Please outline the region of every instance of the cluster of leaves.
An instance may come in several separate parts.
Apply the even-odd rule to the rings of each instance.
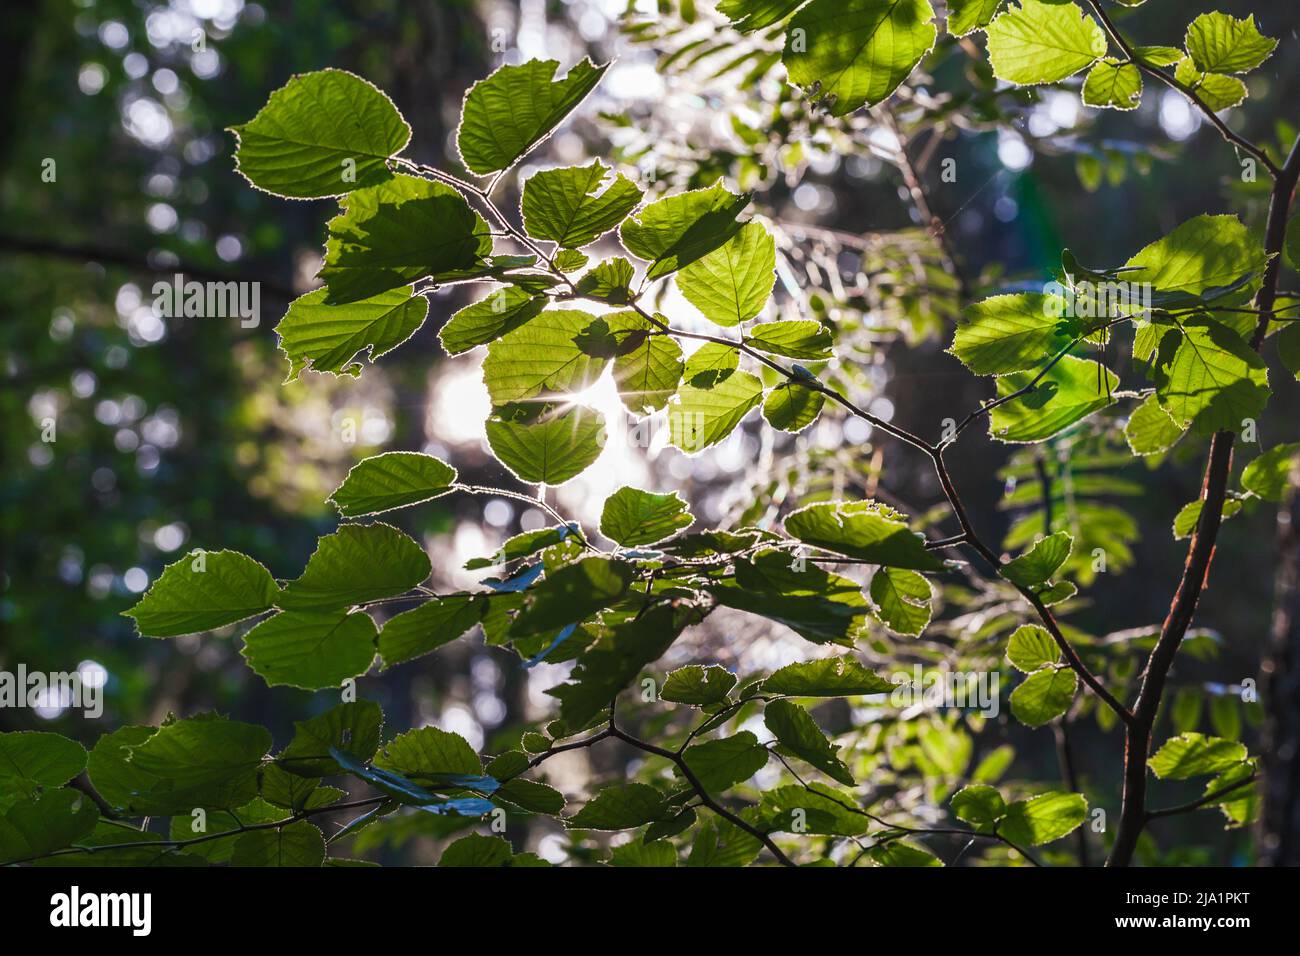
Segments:
[[[607,423],[573,398],[609,369],[629,416],[665,415],[672,445],[690,454],[724,441],[755,408],[773,429],[799,433],[835,404],[924,453],[935,465],[964,533],[949,541],[926,538],[903,512],[879,500],[815,500],[771,523],[687,532],[695,520],[681,497],[622,487],[605,501],[599,530],[610,550],[573,521],[522,534],[467,567],[495,571],[480,590],[440,595],[427,586],[432,564],[420,543],[374,516],[455,493],[483,493],[433,455],[394,451],[359,462],[330,498],[346,522],[324,538],[298,577],[283,580],[243,553],[197,551],[168,567],[129,614],[145,636],[173,638],[260,619],[244,636],[244,659],[269,684],[323,690],[420,657],[480,627],[488,644],[512,648],[526,664],[575,662],[568,680],[551,690],[560,716],[522,734],[517,749],[482,757],[457,735],[426,727],[383,742],[378,707],[352,701],[300,725],[293,743],[274,756],[266,730],[209,715],[108,734],[89,755],[55,735],[4,735],[0,746],[22,751],[0,834],[0,857],[268,864],[325,862],[326,842],[311,816],[357,807],[367,811],[329,840],[365,831],[405,806],[460,828],[499,811],[554,816],[572,831],[645,829],[610,857],[621,865],[701,865],[748,864],[764,850],[790,864],[785,834],[851,838],[880,866],[940,862],[912,838],[925,830],[883,820],[854,793],[800,777],[796,764],[848,789],[885,762],[922,765],[967,831],[1017,855],[1070,834],[1086,818],[1081,793],[1005,793],[992,786],[1010,756],[987,757],[964,788],[971,738],[943,719],[897,729],[899,739],[838,745],[801,701],[869,697],[880,703],[896,686],[845,653],[745,678],[712,664],[657,674],[653,668],[682,633],[721,606],[785,625],[812,644],[849,648],[881,629],[910,640],[932,624],[937,580],[966,573],[940,553],[961,543],[991,557],[966,522],[943,464],[943,449],[983,416],[993,440],[1020,445],[1067,441],[1125,400],[1136,403],[1124,429],[1134,456],[1162,455],[1185,436],[1239,429],[1265,408],[1268,375],[1250,337],[1258,318],[1244,307],[1259,289],[1268,256],[1235,216],[1196,216],[1114,268],[1085,269],[1067,252],[1054,288],[986,297],[965,309],[951,352],[997,394],[936,444],[864,412],[827,382],[839,362],[836,329],[813,318],[771,319],[775,239],[760,220],[741,218],[751,199],[717,183],[648,200],[639,185],[599,163],[536,172],[522,184],[521,227],[500,211],[492,191],[594,88],[607,68],[584,61],[559,78],[554,60],[502,67],[467,92],[457,138],[463,166],[486,186],[401,157],[411,131],[387,96],[360,78],[334,69],[295,77],[238,133],[238,167],[254,186],[287,198],[338,197],[317,290],[295,300],[277,329],[291,371],[351,375],[403,343],[427,320],[426,291],[451,284],[488,283],[487,296],[456,313],[439,332],[449,355],[484,347],[483,378],[494,407],[485,429],[493,453],[521,482],[556,486],[582,473],[600,454]],[[929,3],[727,1],[721,8],[742,31],[782,30],[789,77],[842,115],[888,98],[933,47],[938,32]],[[1076,596],[1080,548],[1126,541],[1127,528],[1098,545],[1048,514],[1039,539],[1027,525],[1012,531],[1016,557],[993,561],[1000,589],[1026,598],[1043,623],[993,629],[1012,666],[1026,675],[1009,697],[1013,715],[1036,728],[1069,713],[1082,681],[1114,708],[1106,688],[1075,651],[1048,610]],[[952,3],[949,31],[987,30],[993,73],[1017,85],[1056,82],[1088,68],[1084,101],[1121,89],[1134,63],[1107,59],[1108,35],[1073,3]],[[653,780],[607,787],[569,816],[559,791],[526,775],[556,753],[616,739],[658,761]],[[1238,742],[1186,733],[1165,743],[1150,764],[1159,777],[1217,774],[1206,795],[1239,823],[1248,817],[1250,759]],[[1200,79],[1178,78],[1202,96],[1271,53],[1252,26],[1215,14],[1194,22],[1183,58]],[[678,737],[675,749],[638,739],[616,722],[614,700],[646,674]],[[1120,326],[1133,329],[1134,355],[1151,385],[1127,390],[1104,363],[1083,356]],[[1239,498],[1280,498],[1298,449],[1279,445],[1247,468]],[[443,865],[533,865],[499,838],[471,834],[447,849]],[[669,279],[716,332],[677,330],[642,298]],[[722,801],[776,758],[796,780],[735,811]],[[156,839],[123,823],[146,816],[173,816],[173,840]],[[321,777],[363,781],[381,795],[350,804]],[[1149,303],[1100,299],[1097,288],[1147,286]],[[197,810],[224,836],[181,837]],[[618,236],[619,253],[593,262],[590,247]],[[65,786],[85,768],[97,802]],[[773,741],[765,745],[741,722],[760,716]],[[821,565],[869,568],[867,585]],[[1277,342],[1294,359],[1290,322]]]

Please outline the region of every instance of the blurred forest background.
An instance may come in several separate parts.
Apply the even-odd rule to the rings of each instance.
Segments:
[[[91,722],[51,698],[41,710],[0,710],[0,730],[50,728],[89,743],[114,727],[211,709],[270,726],[283,744],[295,721],[332,706],[338,695],[267,687],[242,665],[231,637],[147,641],[121,615],[166,565],[194,547],[243,550],[281,576],[293,575],[337,518],[324,499],[355,461],[385,449],[424,449],[455,464],[466,482],[514,486],[482,440],[488,405],[474,354],[448,359],[437,345],[436,329],[468,299],[454,287],[433,295],[431,319],[413,341],[357,381],[313,375],[283,387],[287,365],[272,332],[289,299],[310,288],[332,202],[285,202],[255,191],[233,171],[231,125],[247,121],[291,74],[331,66],[358,72],[389,93],[416,131],[408,156],[454,168],[453,134],[464,89],[498,65],[533,58],[618,60],[604,84],[544,150],[552,163],[610,155],[645,180],[658,160],[638,152],[636,128],[678,124],[662,137],[692,145],[692,178],[760,189],[764,214],[834,238],[861,259],[864,237],[920,223],[899,170],[866,154],[785,156],[782,170],[746,170],[732,160],[735,127],[714,120],[748,90],[714,88],[661,68],[662,45],[632,42],[618,25],[628,0],[267,0],[35,0],[9,6],[0,25],[0,197],[0,379],[3,383],[3,592],[0,596],[0,667],[81,672],[106,683],[105,715]],[[925,190],[968,280],[995,265],[1009,281],[1045,282],[1065,245],[1084,263],[1113,266],[1195,213],[1236,212],[1254,226],[1262,221],[1268,182],[1243,183],[1233,151],[1172,92],[1150,88],[1136,114],[1082,111],[1076,91],[1025,93],[1014,132],[976,124],[946,131],[938,154],[957,158],[958,179],[946,183],[934,158],[923,171]],[[435,723],[490,751],[550,704],[540,692],[561,679],[551,664],[526,672],[512,653],[462,640],[414,666],[362,679],[362,695],[379,701],[396,729]],[[1132,568],[1107,579],[1074,623],[1102,633],[1150,625],[1163,617],[1186,550],[1168,534],[1174,512],[1197,495],[1203,448],[1187,442],[1162,468],[1129,467]],[[1218,660],[1180,664],[1176,685],[1198,688],[1256,678],[1268,640],[1278,557],[1272,508],[1241,514],[1226,527],[1197,624],[1223,636]],[[668,449],[607,448],[605,464],[552,493],[552,504],[591,527],[607,494],[622,484],[682,492],[710,520],[744,510],[773,451],[754,430],[695,460]],[[1251,97],[1232,121],[1260,143],[1289,142],[1300,94],[1295,0],[1152,0],[1122,22],[1146,43],[1177,42],[1190,18],[1209,8],[1256,17],[1281,48],[1251,79]],[[927,313],[878,357],[872,407],[933,435],[941,419],[982,399],[984,387],[944,353],[953,316]],[[405,529],[424,536],[444,584],[472,585],[463,562],[548,519],[516,501],[455,496],[396,516]],[[261,282],[261,323],[244,329],[236,319],[159,320],[150,309],[152,284],[176,274]],[[775,625],[720,613],[673,653],[745,669],[799,660],[801,645]],[[872,461],[881,488],[920,512],[942,499],[922,462],[894,462],[864,432],[829,417],[795,442]],[[993,535],[1009,526],[997,473],[1008,451],[974,435],[950,459],[978,523]],[[1114,787],[1123,755],[1119,736],[1091,726],[1074,742],[1082,786],[1096,805],[1118,808]],[[1249,862],[1249,836],[1207,813],[1184,816],[1177,826],[1208,862]],[[1274,374],[1273,423],[1298,421],[1297,384]],[[1055,777],[1055,754],[1026,748],[1020,775]],[[965,75],[956,67],[934,75],[934,90],[958,90]],[[583,753],[574,760],[631,759],[617,748]],[[385,859],[424,862],[419,841]],[[41,421],[57,418],[57,441],[41,441]],[[56,161],[56,181],[42,179],[46,159]],[[1297,436],[1261,434],[1262,447]]]

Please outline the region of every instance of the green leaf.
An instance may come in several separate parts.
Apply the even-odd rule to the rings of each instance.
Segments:
[[[941,571],[945,566],[942,560],[925,550],[923,538],[909,529],[902,515],[873,500],[854,502],[828,502],[811,505],[791,513],[783,522],[786,532],[807,544],[874,564],[925,571]]]
[[[619,342],[612,373],[614,382],[624,406],[632,413],[638,415],[664,408],[677,390],[682,378],[684,366],[681,346],[670,336],[652,333],[647,322],[638,318],[640,326],[616,330],[615,334]]]
[[[289,360],[290,368],[285,381],[292,382],[305,370],[340,375],[360,376],[363,366],[362,361],[352,361],[363,351],[371,362],[401,345],[423,324],[428,312],[428,300],[423,296],[412,295],[412,286],[402,286],[362,300],[341,305],[326,304],[329,289],[319,289],[295,299],[275,330],[279,337],[279,346]]]
[[[785,552],[769,551],[757,555],[751,560],[737,558],[734,562],[735,580],[718,582],[707,588],[715,600],[726,606],[756,614],[783,624],[813,643],[832,643],[851,647],[866,625],[869,608],[860,584],[807,563],[800,569]]]
[[[763,828],[769,832],[780,831],[845,836],[855,836],[867,833],[872,823],[864,813],[856,813],[849,809],[858,803],[853,795],[813,780],[808,786],[790,785],[764,790],[762,794]]]
[[[438,783],[444,778],[481,778],[483,769],[482,764],[477,754],[467,741],[458,734],[427,725],[401,734],[382,746],[374,761],[374,767],[400,774],[417,782],[424,780]]]
[[[638,677],[644,667],[659,658],[677,638],[686,623],[686,613],[660,603],[636,618],[611,628],[579,658],[568,682],[546,691],[561,700],[561,717],[571,727],[582,727],[607,706],[620,691]]]
[[[764,723],[785,749],[844,785],[853,786],[855,781],[848,767],[836,756],[837,749],[828,740],[807,710],[785,699],[768,702],[764,711]]]
[[[508,841],[500,837],[493,837],[477,834],[471,834],[451,844],[443,854],[438,866],[447,867],[507,867],[514,853]]]
[[[1300,451],[1300,443],[1289,443],[1275,446],[1248,463],[1242,474],[1241,483],[1243,488],[1268,501],[1281,501],[1285,496],[1288,488],[1296,486],[1294,478],[1297,464],[1297,455]]]
[[[1293,321],[1285,324],[1281,331],[1276,336],[1278,354],[1283,364],[1296,378],[1300,380],[1300,321]]]
[[[455,189],[438,182],[397,174],[385,183],[353,192],[342,201],[343,211],[329,222],[324,265],[318,276],[328,285],[323,301],[331,305],[354,303],[409,284],[417,279],[470,269],[493,249],[487,224]]]
[[[311,690],[340,686],[344,680],[362,675],[369,669],[374,659],[377,631],[373,620],[365,612],[348,613],[343,610],[304,610],[282,612],[260,623],[245,636],[242,654],[252,670],[264,679],[269,686],[291,686]]]
[[[1008,808],[1000,793],[994,787],[978,784],[965,787],[952,796],[951,807],[955,816],[982,831],[988,832],[1005,816]]]
[[[1103,29],[1075,3],[1046,0],[1021,0],[1019,5],[1012,4],[990,24],[987,30],[990,63],[996,78],[1022,86],[1058,82],[1091,65],[1107,53],[1108,43]]]
[[[770,389],[762,407],[762,414],[772,427],[791,433],[797,433],[811,425],[819,416],[825,405],[825,394],[797,382],[787,382]]]
[[[130,762],[130,748],[142,743],[154,734],[158,728],[142,726],[125,726],[115,731],[101,736],[89,754],[86,767],[88,776],[95,789],[115,810],[124,815],[141,815],[154,812],[168,813],[172,809],[169,805],[151,803],[147,797],[147,790],[157,782],[157,778],[140,770]]]
[[[600,526],[601,533],[622,546],[631,547],[659,542],[690,526],[694,521],[687,504],[676,492],[657,494],[630,487],[622,487],[606,499],[603,509]]]
[[[317,867],[323,864],[326,848],[322,833],[316,826],[304,819],[282,827],[252,831],[242,834],[235,843],[230,862],[233,867]]]
[[[954,36],[960,37],[987,26],[992,20],[1003,0],[949,0],[948,5],[947,31]]]
[[[972,774],[972,780],[979,782],[993,782],[1001,778],[1014,759],[1016,751],[1010,746],[1005,744],[991,750],[980,762]]]
[[[560,814],[566,805],[566,799],[559,791],[548,785],[526,779],[512,779],[503,783],[493,796],[498,801],[503,800],[528,812],[555,815]]]
[[[687,382],[677,390],[678,402],[668,405],[669,443],[688,454],[695,454],[726,439],[752,409],[761,402],[763,395],[762,382],[749,372],[735,371],[708,387],[699,387],[691,380],[691,367],[688,360],[686,370]]]
[[[674,867],[677,863],[677,854],[672,844],[666,838],[647,842],[636,840],[611,849],[610,865],[617,867]]]
[[[684,378],[692,385],[701,389],[707,389],[729,377],[739,366],[739,352],[736,347],[719,342],[705,342],[685,360]]]
[[[560,543],[568,539],[580,530],[575,522],[570,524],[543,528],[518,534],[509,538],[494,556],[473,558],[465,563],[466,570],[477,570],[502,565]]]
[[[1217,805],[1228,821],[1228,827],[1244,826],[1254,821],[1258,816],[1260,797],[1258,784],[1247,784],[1229,792],[1220,797],[1206,806]],[[1246,761],[1225,771],[1207,784],[1204,792],[1205,796],[1217,793],[1252,776],[1257,771],[1252,761]]]
[[[503,66],[471,87],[466,95],[457,136],[457,145],[466,167],[475,174],[484,175],[508,168],[546,137],[596,86],[607,68],[585,59],[568,71],[563,79],[554,79],[559,63],[553,60],[531,60],[523,64]]]
[[[17,802],[0,819],[0,864],[26,860],[66,848],[88,836],[94,829],[99,817],[95,804],[86,796],[76,791],[60,789]]]
[[[1183,324],[1180,342],[1169,365],[1156,367],[1156,393],[1161,405],[1176,423],[1189,426],[1199,434],[1209,434],[1219,430],[1235,431],[1242,428],[1245,418],[1259,418],[1270,396],[1266,363],[1235,333],[1211,319],[1189,318]]]
[[[894,839],[886,843],[872,847],[868,854],[876,866],[889,867],[942,867],[943,863],[929,850],[908,840]]]
[[[192,552],[166,568],[138,603],[122,614],[134,619],[140,634],[153,637],[170,637],[207,631],[243,620],[268,610],[278,599],[280,591],[270,574],[261,564],[238,552],[224,550],[216,552]]]
[[[1042,441],[1114,403],[1113,393],[1118,385],[1118,377],[1099,363],[1067,355],[1055,364],[1030,392],[993,409],[990,415],[990,435],[997,440],[1010,443],[1021,443]],[[1027,371],[999,377],[996,383],[999,398],[1011,395],[1034,380],[1037,373]]]
[[[663,796],[652,787],[638,782],[604,788],[574,815],[565,820],[569,829],[614,830],[628,829],[665,818],[670,811]]]
[[[1088,106],[1121,110],[1134,110],[1140,103],[1143,84],[1140,70],[1136,64],[1121,61],[1111,58],[1107,58],[1093,65],[1085,79],[1082,94],[1083,102]]]
[[[364,763],[372,758],[380,742],[383,714],[378,704],[370,701],[344,702],[313,718],[295,723],[295,731],[290,743],[277,758],[277,763],[289,772],[308,777],[333,775],[344,771],[331,755],[331,749],[347,753],[359,763]]]
[[[742,33],[750,33],[781,22],[806,0],[719,0],[717,7],[719,12],[733,21],[733,28]]]
[[[732,737],[712,740],[689,747],[683,753],[684,762],[707,792],[715,794],[746,781],[765,766],[769,755],[767,749],[759,744],[756,736],[748,731],[743,731]]]
[[[1197,69],[1205,73],[1243,73],[1258,67],[1270,56],[1277,46],[1277,40],[1261,35],[1255,23],[1254,14],[1239,20],[1225,13],[1215,11],[1201,14],[1188,27],[1185,39],[1185,46]]]
[[[694,830],[690,854],[685,864],[689,867],[738,867],[750,865],[762,849],[762,844],[757,838],[726,820],[720,818],[715,821],[710,820]]]
[[[852,656],[845,655],[787,665],[773,672],[763,683],[763,693],[799,697],[843,697],[887,693],[895,689],[894,683],[867,669]]]
[[[1134,46],[1133,48],[1136,60],[1146,64],[1157,67],[1166,67],[1175,64],[1186,56],[1182,50],[1176,47],[1162,46]]]
[[[606,435],[602,415],[589,407],[578,405],[557,410],[545,409],[536,417],[515,407],[504,410],[486,423],[486,434],[493,453],[520,481],[558,486],[579,474],[598,458],[605,444]]]
[[[16,793],[23,796],[31,796],[39,790],[60,787],[86,769],[87,753],[81,745],[58,734],[45,732],[21,731],[0,733],[0,794]],[[21,693],[26,694],[26,688],[22,688]]]
[[[1125,435],[1129,446],[1135,455],[1146,456],[1165,451],[1172,447],[1185,433],[1160,405],[1157,397],[1152,393],[1134,410],[1125,427]]]
[[[994,296],[972,304],[963,310],[963,323],[957,328],[951,352],[976,375],[1001,374],[1040,368],[1074,338],[1069,320],[1062,319],[1064,300],[1061,296],[1036,293],[1017,293]]]
[[[579,279],[576,285],[577,293],[584,297],[616,305],[625,305],[631,300],[632,294],[629,288],[635,277],[635,269],[627,259],[622,257],[616,257],[599,263]]]
[[[1061,531],[1040,539],[1026,552],[1001,566],[999,574],[1021,587],[1032,588],[1048,581],[1069,557],[1073,547],[1073,536],[1067,532]]]
[[[458,474],[453,467],[433,456],[414,452],[394,451],[370,457],[352,467],[343,481],[329,497],[344,517],[354,517],[379,513],[434,499],[451,492]]]
[[[548,299],[545,295],[538,295],[514,285],[502,285],[492,292],[485,299],[457,311],[439,333],[440,342],[448,355],[457,355],[479,346],[491,343],[536,317],[546,306]]]
[[[397,615],[385,622],[378,638],[378,647],[383,669],[417,658],[457,639],[478,624],[487,606],[488,599],[481,595],[455,595],[431,600],[417,608]]]
[[[1015,667],[1024,672],[1030,673],[1059,662],[1061,654],[1060,648],[1047,630],[1039,625],[1022,625],[1009,638],[1006,654],[1007,658]]]
[[[563,248],[556,251],[552,259],[556,269],[566,274],[578,271],[586,266],[591,259],[588,255],[576,249]]]
[[[1183,506],[1177,514],[1173,523],[1173,535],[1175,540],[1187,539],[1198,526],[1204,504],[1204,500],[1198,499]],[[1221,514],[1222,520],[1228,520],[1241,510],[1242,503],[1239,498],[1229,497],[1225,499]]]
[[[247,805],[231,810],[208,810],[201,819],[191,815],[177,815],[172,817],[168,832],[172,840],[189,840],[197,837],[230,834],[224,838],[212,839],[188,847],[187,852],[200,857],[210,864],[226,864],[230,862],[235,846],[242,834],[238,832],[245,826],[285,820],[289,815],[283,808],[274,806],[261,799],[256,799]]]
[[[907,78],[933,46],[937,35],[934,10],[928,0],[895,0],[886,4],[875,0],[813,0],[789,21],[783,57],[791,82],[809,91],[816,83],[820,95],[835,97],[829,111],[834,116],[845,116],[864,106],[883,102]]]
[[[439,867],[455,867],[496,868],[520,865],[516,860],[529,855],[525,854],[514,855],[510,844],[505,838],[476,834],[470,834],[452,843],[444,852],[439,862]]]
[[[423,582],[431,573],[431,563],[423,548],[411,538],[389,525],[377,522],[369,525],[344,524],[333,534],[322,537],[301,576],[285,585],[277,604],[287,610],[321,610],[340,609],[402,594]]]
[[[1069,834],[1083,822],[1087,813],[1087,802],[1083,795],[1075,793],[1049,792],[1026,800],[1014,802],[1008,806],[1007,813],[998,826],[998,833],[1020,846],[1037,846],[1052,842]]]
[[[1175,70],[1175,81],[1192,90],[1212,111],[1219,112],[1241,104],[1247,97],[1248,91],[1244,82],[1236,77],[1214,73],[1204,73],[1198,70],[1190,57],[1186,57],[1179,62]]]
[[[1027,726],[1038,727],[1065,713],[1073,701],[1077,686],[1077,675],[1071,668],[1043,668],[1032,673],[1012,692],[1009,698],[1013,715]]]
[[[830,329],[816,321],[808,320],[789,320],[763,323],[750,328],[746,343],[759,351],[805,360],[822,360],[831,358],[833,341]]]
[[[320,786],[320,778],[305,777],[285,770],[278,764],[272,763],[261,768],[260,785],[260,798],[272,806],[297,812],[307,808],[316,808],[330,805],[345,796],[346,792],[336,788]]]
[[[642,190],[620,173],[606,186],[605,181],[610,170],[598,160],[585,167],[572,167],[539,171],[524,182],[521,207],[525,229],[532,238],[557,242],[561,247],[574,248],[589,244],[619,224],[640,203]]]
[[[661,700],[703,707],[719,703],[725,700],[737,681],[736,675],[718,665],[689,665],[669,672],[659,694]]]
[[[1179,225],[1168,235],[1144,247],[1125,263],[1126,277],[1133,282],[1149,282],[1160,291],[1181,291],[1196,295],[1231,285],[1241,277],[1264,271],[1265,255],[1259,241],[1237,216],[1196,216]]]
[[[726,243],[681,269],[676,281],[682,293],[706,318],[720,325],[733,326],[753,318],[761,312],[771,295],[775,280],[775,242],[761,224],[750,220]]]
[[[272,93],[267,103],[249,123],[230,128],[237,138],[236,167],[254,186],[281,197],[314,198],[343,195],[357,188],[371,186],[390,177],[386,160],[400,152],[410,140],[411,130],[389,98],[366,80],[345,71],[328,69],[292,77],[285,86]]]
[[[168,723],[139,743],[130,747],[129,764],[148,784],[147,792],[142,795],[145,805],[170,806],[172,814],[187,814],[194,808],[232,809],[248,803],[258,795],[258,769],[272,742],[270,734],[265,728],[209,714]],[[163,811],[155,809],[153,813],[163,815]]]
[[[1219,773],[1242,762],[1247,756],[1246,746],[1238,742],[1196,733],[1184,733],[1167,740],[1150,759],[1149,767],[1158,778],[1179,780],[1199,776]]]
[[[588,557],[553,571],[548,571],[546,577],[529,591],[532,601],[516,618],[510,630],[512,636],[539,634],[582,621],[617,602],[628,590],[635,576],[634,568],[626,562],[599,557]]]
[[[1230,215],[1202,215],[1183,222],[1166,236],[1146,246],[1125,263],[1125,278],[1133,283],[1148,283],[1163,293],[1183,292],[1191,296],[1199,296],[1230,287],[1244,277],[1261,273],[1266,260],[1260,243],[1240,220]],[[1146,360],[1154,346],[1154,339],[1149,349],[1144,350],[1135,345],[1135,357]],[[1242,289],[1242,294],[1248,296],[1250,289]]]
[[[919,636],[929,623],[932,611],[930,603],[931,587],[928,581],[917,572],[898,568],[882,567],[873,576],[869,592],[879,617],[891,631],[904,636]]]
[[[672,273],[706,256],[726,243],[745,225],[735,219],[750,202],[750,194],[735,196],[719,182],[710,187],[667,196],[649,204],[637,215],[624,221],[620,228],[620,237],[627,250],[651,263],[646,275],[646,280],[653,280]]]
[[[544,311],[529,322],[490,344],[483,366],[483,377],[494,405],[500,405],[542,395],[562,395],[580,391],[593,384],[603,371],[615,346],[606,320],[581,311],[571,310]]]

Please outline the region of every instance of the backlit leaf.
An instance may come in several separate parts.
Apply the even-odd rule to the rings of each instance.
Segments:
[[[493,249],[487,224],[455,189],[438,182],[398,174],[383,184],[354,191],[342,201],[343,211],[328,223],[325,263],[318,276],[328,285],[323,302],[332,305],[357,302],[408,284],[421,277],[436,277],[470,269]]]
[[[650,544],[663,540],[690,526],[694,520],[685,501],[675,493],[656,494],[632,487],[623,487],[605,500],[599,529],[605,536],[626,547]]]
[[[273,92],[264,108],[248,123],[231,128],[239,140],[236,156],[237,169],[254,185],[274,194],[292,198],[313,198],[342,195],[358,188],[373,185],[390,177],[386,160],[400,152],[410,139],[411,130],[389,98],[366,80],[342,70],[329,69],[293,76],[285,86]]]
[[[1046,0],[1020,0],[994,19],[987,29],[989,58],[994,74],[1000,79],[1023,86],[1060,81],[1091,65],[1106,54],[1108,46],[1106,36],[1100,25],[1075,3]]]
[[[552,60],[531,60],[519,65],[505,65],[472,86],[466,95],[457,136],[457,145],[466,167],[480,176],[508,168],[546,137],[596,86],[607,68],[584,59],[569,70],[562,79],[554,79],[560,62]]]
[[[432,499],[451,492],[457,476],[455,469],[439,459],[427,454],[397,451],[384,453],[363,460],[353,467],[340,485],[330,496],[342,515],[349,517],[379,513]]]
[[[195,551],[167,567],[138,603],[123,614],[134,619],[141,634],[154,637],[170,637],[206,631],[243,620],[268,610],[279,598],[280,590],[268,571],[253,559],[234,551],[224,550],[216,552]]]
[[[885,4],[875,0],[813,0],[789,21],[783,57],[791,82],[807,90],[817,85],[819,95],[835,97],[829,111],[835,116],[846,116],[864,105],[874,105],[888,98],[933,47],[937,34],[934,9],[927,0],[897,0]]]
[[[524,182],[522,212],[525,228],[532,238],[556,241],[560,246],[574,248],[589,244],[616,226],[639,204],[642,194],[641,189],[621,174],[616,175],[611,183],[604,184],[610,170],[597,160],[587,166],[545,170],[535,173]]]
[[[301,576],[287,584],[277,602],[281,608],[296,610],[320,610],[339,609],[404,593],[424,581],[431,571],[431,564],[423,548],[410,537],[383,523],[367,525],[343,525],[333,534],[322,537]]]

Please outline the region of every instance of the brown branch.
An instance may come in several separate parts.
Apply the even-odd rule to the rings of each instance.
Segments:
[[[691,769],[682,755],[639,739],[619,729],[611,720],[610,735],[636,748],[663,758],[672,762],[696,791],[704,805],[716,814],[760,841],[782,866],[792,867],[797,866],[775,843],[769,835],[715,801]]]
[[[1194,811],[1219,800],[1223,797],[1256,781],[1257,775],[1253,773],[1248,777],[1210,792],[1200,799],[1169,808],[1147,812],[1146,816],[1147,820],[1151,820],[1184,813]]]
[[[1189,547],[1184,571],[1156,645],[1149,656],[1133,716],[1126,729],[1125,766],[1120,824],[1107,866],[1129,865],[1148,816],[1146,809],[1146,776],[1152,732],[1160,704],[1166,679],[1182,640],[1191,624],[1210,569],[1227,492],[1235,432],[1218,431],[1212,440],[1202,488],[1202,510]],[[1261,315],[1249,345],[1257,352],[1265,337],[1276,298],[1289,209],[1300,172],[1300,136],[1274,181],[1266,226],[1265,251],[1269,257],[1256,303]]]
[[[1275,180],[1282,174],[1282,170],[1270,159],[1266,152],[1228,127],[1212,108],[1191,89],[1163,71],[1141,60],[1129,42],[1120,32],[1101,6],[1100,0],[1086,0],[1109,36],[1138,69],[1180,93],[1196,106],[1212,125],[1218,130],[1225,140],[1254,157],[1266,167]]]
[[[938,245],[943,257],[945,268],[957,280],[959,299],[964,303],[971,298],[970,285],[958,263],[957,257],[945,224],[933,211],[916,166],[907,152],[909,143],[905,140],[892,110],[886,105],[881,111],[898,144],[898,168],[914,205]]]

